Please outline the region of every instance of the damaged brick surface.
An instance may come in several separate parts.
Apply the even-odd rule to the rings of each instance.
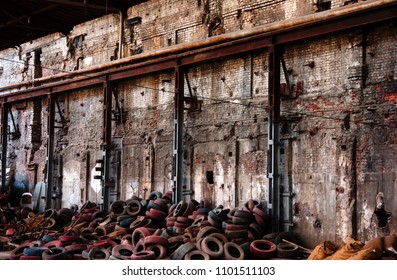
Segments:
[[[393,232],[397,218],[396,187],[396,111],[397,73],[395,46],[397,31],[395,25],[389,24],[286,45],[284,53],[288,79],[294,90],[293,97],[283,97],[281,104],[281,138],[289,140],[285,155],[289,166],[289,182],[294,193],[292,204],[293,231],[306,242],[305,246],[312,247],[326,239],[341,242],[349,233],[361,240],[370,240],[379,234],[379,229],[372,221],[376,195],[383,191],[385,204],[391,216],[388,231]],[[185,87],[185,96],[195,95],[201,102],[201,111],[186,111],[184,122],[183,184],[190,193],[184,199],[208,198],[213,205],[223,205],[228,208],[239,206],[249,199],[268,200],[269,193],[267,177],[268,160],[267,151],[268,118],[267,111],[268,83],[268,57],[265,49],[257,52],[191,66],[187,75],[191,88]],[[152,191],[166,192],[172,189],[172,149],[175,79],[173,73],[164,72],[117,82],[117,100],[126,114],[126,118],[113,124],[112,176],[116,184],[111,195],[111,201],[137,196],[145,200]],[[319,9],[310,2],[303,4],[299,1],[209,1],[149,1],[130,8],[124,24],[122,56],[128,57],[238,31],[314,13]],[[56,33],[0,52],[0,85],[2,94],[41,85],[41,78],[99,67],[115,60],[119,54],[119,15],[110,15],[77,26],[67,35]],[[58,98],[60,109],[56,108],[55,154],[62,159],[56,185],[62,193],[58,202],[63,208],[75,204],[80,206],[87,200],[102,204],[100,181],[94,179],[96,163],[101,157],[104,100],[102,87],[90,87],[60,94]],[[8,141],[6,162],[13,179],[11,190],[15,196],[25,191],[34,192],[36,184],[45,180],[48,125],[48,99],[13,103],[11,110],[22,136]],[[331,1],[330,10],[344,6],[346,1]],[[33,64],[40,60],[41,72]],[[10,132],[15,132],[9,115]],[[14,84],[21,84],[18,88],[6,88]],[[281,83],[287,83],[282,71]],[[16,199],[11,203],[15,206],[20,202]],[[81,72],[82,78],[90,72]],[[115,101],[111,107],[116,111]]]

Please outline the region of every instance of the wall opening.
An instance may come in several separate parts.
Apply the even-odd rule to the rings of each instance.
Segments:
[[[42,71],[41,58],[42,50],[40,49],[34,51],[34,78],[38,78],[42,77]]]
[[[376,224],[378,228],[383,228],[387,227],[389,221],[391,217],[391,213],[390,212],[385,210],[384,201],[384,196],[382,192],[381,192],[377,194],[376,199],[376,205],[375,210],[373,214],[376,219]]]
[[[213,171],[207,171],[206,174],[206,179],[208,184],[214,184],[214,176]]]

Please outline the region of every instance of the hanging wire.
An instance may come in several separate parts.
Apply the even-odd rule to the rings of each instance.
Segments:
[[[333,116],[315,115],[317,113],[336,113],[334,112],[352,113],[354,109],[363,109],[371,107],[373,109],[383,109],[388,107],[395,108],[395,103],[382,103],[380,104],[368,104],[364,105],[350,106],[347,108],[342,107],[338,108],[334,108],[313,110],[283,110],[280,112],[283,117],[301,117],[303,116],[313,118],[333,120],[342,122],[345,119]],[[263,106],[252,104],[253,101],[258,102],[266,102],[265,100],[243,99],[239,99],[239,101],[235,101],[206,97],[201,94],[201,100],[213,101],[213,103],[206,103],[206,105],[227,104],[252,108],[263,109],[267,111],[267,103]],[[175,94],[175,91],[155,88],[135,84],[131,84],[131,86],[159,92]],[[369,120],[359,120],[350,120],[351,123],[380,126],[388,126],[386,123],[376,123]],[[75,72],[43,66],[40,66],[45,69],[60,73],[72,74]],[[0,57],[1,60],[13,63],[24,64],[27,62]],[[92,76],[83,73],[79,73],[80,76],[91,78],[97,78],[101,80],[106,80],[102,77]],[[159,106],[165,106],[173,104],[173,100],[167,103],[156,105]],[[27,66],[36,66],[33,64],[28,62]],[[204,89],[209,96],[209,92],[204,88]]]

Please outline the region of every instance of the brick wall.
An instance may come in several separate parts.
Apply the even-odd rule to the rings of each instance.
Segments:
[[[366,241],[386,230],[373,225],[374,199],[378,192],[385,192],[385,207],[391,211],[394,225],[397,214],[395,205],[396,175],[395,159],[397,151],[395,140],[396,110],[396,26],[386,26],[359,30],[286,46],[284,56],[289,81],[294,85],[292,98],[282,97],[282,109],[281,138],[287,146],[283,158],[288,164],[287,172],[294,196],[293,201],[293,229],[309,248],[326,239],[339,241],[351,233]],[[190,68],[188,74],[191,92],[185,81],[185,96],[195,95],[202,103],[201,111],[185,111],[183,184],[194,193],[189,196],[196,199],[209,198],[214,206],[221,205],[228,207],[240,206],[250,198],[267,200],[267,117],[268,63],[266,49],[256,53],[204,63]],[[115,150],[119,152],[122,164],[118,189],[120,199],[126,199],[134,195],[145,197],[152,191],[169,191],[173,185],[171,179],[174,100],[174,74],[165,72],[117,82],[118,100],[126,112],[127,120],[123,123],[112,122]],[[128,10],[124,32],[124,56],[127,56],[236,31],[312,13],[316,10],[311,2],[292,1],[179,1],[147,1]],[[59,101],[67,123],[66,128],[56,130],[55,153],[63,157],[62,205],[81,204],[84,199],[101,202],[100,185],[91,178],[95,172],[95,161],[101,157],[103,96],[102,88],[96,87],[62,94]],[[0,80],[2,86],[25,81],[31,82],[35,69],[28,63],[24,70],[26,54],[41,48],[40,60],[43,67],[43,76],[54,75],[56,70],[71,71],[109,62],[116,57],[118,38],[118,15],[110,15],[94,21],[76,26],[68,36],[57,34],[22,45],[20,50],[9,49],[0,52],[0,56],[17,62],[1,61],[3,71]],[[42,108],[30,102],[16,110],[13,106],[13,113],[21,129],[22,137],[9,142],[10,163],[18,164],[17,176],[29,178],[27,167],[29,163],[38,163],[38,180],[44,180],[46,131],[48,127],[46,101],[42,100]],[[40,130],[33,132],[30,124],[41,125],[42,144],[34,149],[29,138]],[[343,6],[345,1],[332,1],[331,9]],[[70,41],[75,45],[71,54]],[[282,83],[287,82],[282,71]]]

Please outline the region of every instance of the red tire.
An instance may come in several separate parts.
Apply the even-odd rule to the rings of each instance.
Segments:
[[[146,247],[146,251],[153,251],[155,253],[156,257],[156,259],[165,259],[167,256],[167,249],[164,245],[158,244],[151,244]]]
[[[269,259],[275,257],[275,256],[277,252],[277,248],[276,246],[273,242],[263,239],[259,240],[257,240],[253,241],[250,245],[250,251],[254,256],[259,258],[262,259]]]
[[[155,236],[151,235],[153,236],[147,236],[144,238],[144,242],[145,246],[153,244],[157,244],[161,245],[165,247],[169,245],[168,239],[165,238],[160,236]]]
[[[109,259],[110,253],[111,252],[107,249],[103,247],[95,247],[91,249],[90,249],[88,253],[88,259],[91,260],[105,260]]]
[[[145,251],[142,251],[132,254],[131,257],[132,260],[154,260],[156,259],[156,255],[154,251],[149,251],[143,250]]]
[[[130,259],[133,253],[133,245],[119,244],[112,248],[111,255],[117,258],[118,259],[124,259],[122,260]]]
[[[25,248],[31,248],[32,246],[32,244],[30,243],[25,243],[23,244],[22,244],[13,249],[10,254],[10,259],[15,260],[19,260],[22,255]]]
[[[144,227],[138,227],[140,228],[136,228],[132,233],[132,244],[134,245],[138,244],[137,243],[140,239],[144,239],[145,237],[150,236],[154,233],[155,229],[149,228],[151,229]]]

